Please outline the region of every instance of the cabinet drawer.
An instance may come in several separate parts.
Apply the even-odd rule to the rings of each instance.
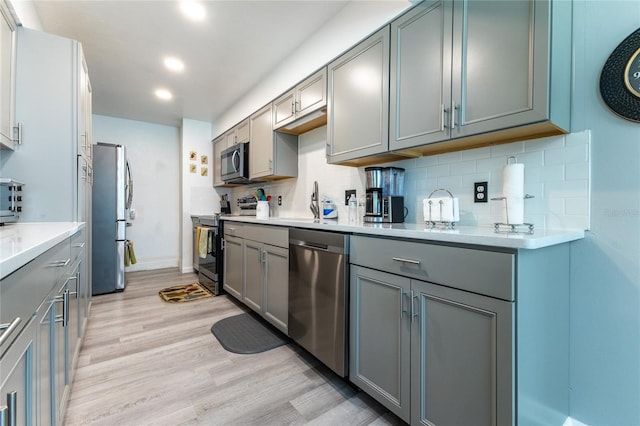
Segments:
[[[515,272],[515,254],[439,245],[425,243],[358,236],[352,236],[350,250],[350,263],[359,265],[391,273],[506,300],[515,300],[514,284]]]
[[[273,226],[253,225],[246,224],[244,230],[244,238],[279,247],[288,248],[289,244],[289,235],[287,227]]]
[[[79,257],[84,255],[86,248],[86,228],[83,228],[70,237],[70,247],[71,253],[70,257],[72,262],[76,260]]]
[[[27,324],[29,320],[34,314],[41,303],[59,281],[70,271],[71,267],[69,240],[68,239],[55,246],[7,277],[0,281],[0,323],[5,324],[9,323],[17,317],[21,318],[20,328]]]
[[[225,221],[223,226],[224,228],[224,237],[230,236],[234,236],[240,238],[244,238],[244,224],[235,222]]]

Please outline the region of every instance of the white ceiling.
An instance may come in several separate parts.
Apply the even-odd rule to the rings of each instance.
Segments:
[[[93,93],[93,113],[174,126],[179,126],[183,117],[203,121],[213,121],[253,87],[302,43],[342,9],[349,2],[336,0],[314,1],[307,0],[287,1],[204,1],[208,16],[204,22],[196,23],[188,20],[180,13],[177,1],[75,1],[42,0],[33,2],[44,31],[77,40],[82,43],[89,71]],[[171,73],[161,63],[166,55],[179,56],[186,64],[182,74]],[[166,87],[174,93],[174,100],[162,103],[152,94],[157,87]]]

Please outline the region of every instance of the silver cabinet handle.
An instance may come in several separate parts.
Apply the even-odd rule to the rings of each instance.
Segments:
[[[441,103],[441,131],[445,131],[446,127],[447,129],[446,119],[447,118],[445,118],[448,111],[443,103],[442,105]]]
[[[291,115],[294,115],[295,113],[295,102],[292,102],[291,105]]]
[[[78,248],[84,248],[85,246],[85,242],[81,242],[83,243],[77,243],[73,244],[73,247]]]
[[[5,330],[0,337],[0,346],[4,343],[9,336],[16,330],[18,326],[21,321],[21,317],[16,317],[11,323],[7,324],[0,324],[0,330]]]
[[[456,119],[456,115],[459,115],[460,111],[460,107],[458,106],[454,103],[452,106],[451,111],[451,130],[453,131],[459,123],[459,118],[457,123]]]
[[[69,258],[65,260],[51,262],[49,266],[52,267],[66,267],[70,263],[71,259]]]
[[[397,257],[392,257],[392,260],[399,262],[412,264],[419,265],[421,262],[418,260],[409,259]]]
[[[67,327],[68,323],[69,301],[69,291],[70,290],[66,289],[62,296],[58,296],[53,299],[55,303],[62,301],[63,303],[63,311],[62,315],[56,315],[55,322],[58,323],[62,323],[63,327]]]
[[[418,315],[418,309],[414,309],[414,300],[418,299],[418,296],[414,294],[414,292],[415,291],[411,290],[411,322],[413,322],[415,317],[419,316]]]
[[[8,407],[5,405],[1,405],[0,408],[0,426],[7,426]]]
[[[409,293],[405,292],[402,289],[401,291],[401,309],[400,318],[401,318],[406,314],[408,314],[408,309],[405,304],[405,300],[406,296],[409,296]]]
[[[13,391],[7,394],[8,418],[8,426],[16,426],[17,408],[17,391]]]

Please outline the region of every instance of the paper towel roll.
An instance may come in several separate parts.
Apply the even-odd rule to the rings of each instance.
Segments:
[[[505,207],[503,215],[503,222],[510,224],[522,224],[524,221],[524,164],[515,163],[506,165],[503,170],[503,197],[506,197]]]

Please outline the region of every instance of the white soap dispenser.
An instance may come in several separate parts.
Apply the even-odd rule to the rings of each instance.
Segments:
[[[349,224],[353,224],[357,223],[357,201],[355,195],[356,194],[351,194],[349,199],[348,202],[348,214]]]

